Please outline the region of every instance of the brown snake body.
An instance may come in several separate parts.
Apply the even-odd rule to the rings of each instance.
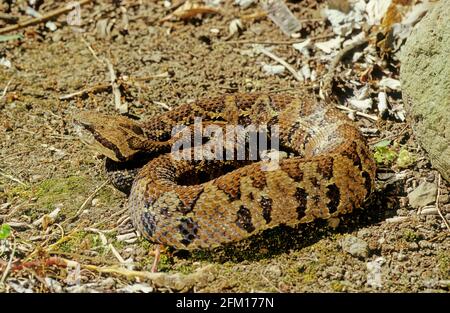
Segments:
[[[310,97],[273,94],[234,94],[205,99],[181,106],[140,124],[124,117],[106,116],[88,112],[81,115],[78,120],[94,137],[98,150],[113,160],[126,161],[139,152],[144,151],[160,155],[150,160],[138,173],[134,180],[128,200],[128,204],[134,225],[150,241],[182,249],[209,248],[240,240],[265,230],[283,224],[289,226],[342,215],[360,207],[373,188],[375,173],[375,165],[370,151],[356,125],[335,108],[321,104]],[[294,157],[282,159],[274,170],[263,170],[263,161],[250,163],[207,181],[201,181],[194,179],[201,174],[222,166],[220,161],[210,162],[177,160],[169,153],[172,143],[171,130],[178,125],[191,125],[196,117],[202,117],[204,122],[232,125],[278,125],[281,147],[295,153]]]

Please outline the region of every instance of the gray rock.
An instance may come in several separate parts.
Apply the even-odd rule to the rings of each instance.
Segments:
[[[437,188],[436,184],[427,182],[423,182],[414,190],[410,193],[408,195],[409,204],[414,208],[424,207],[426,205],[435,202],[437,193]]]
[[[434,7],[416,26],[402,49],[400,58],[401,62],[400,81],[401,79],[403,97],[411,126],[418,141],[427,152],[434,167],[439,170],[446,180],[450,181],[450,74],[450,22],[450,0],[440,0]]]
[[[355,257],[365,259],[363,258],[367,258],[369,254],[369,250],[367,242],[354,236],[349,235],[342,239],[341,244],[342,249],[346,252]]]

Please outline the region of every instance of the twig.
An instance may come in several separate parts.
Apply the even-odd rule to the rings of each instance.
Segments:
[[[0,95],[0,100],[4,98],[6,94],[10,84],[12,81],[12,77],[7,83],[3,91],[1,97]]]
[[[1,13],[0,11],[0,20],[3,20],[7,22],[8,23],[13,24],[18,22],[19,18],[5,13]]]
[[[60,96],[59,99],[62,100],[66,100],[92,92],[96,93],[97,92],[102,92],[112,88],[111,83],[100,83],[95,85],[94,85],[72,93]],[[166,72],[142,77],[135,77],[137,78],[132,77],[126,80],[122,77],[118,79],[118,84],[120,85],[124,84],[133,86],[138,84],[136,82],[142,81],[146,81],[151,79],[160,78],[166,78],[170,75]]]
[[[182,0],[178,1],[174,3],[173,2],[170,8],[171,10],[175,10],[176,9],[182,5],[187,1],[185,0]]]
[[[23,186],[27,187],[28,185],[24,183],[18,179],[10,175],[6,174],[0,170],[0,175],[11,180],[16,182],[22,185]]]
[[[114,100],[115,108],[121,113],[127,113],[128,111],[128,106],[126,102],[122,103],[121,99],[121,95],[119,85],[117,81],[117,77],[112,63],[110,60],[105,58],[105,61],[107,65],[110,74],[110,78],[112,90],[114,98]]]
[[[373,115],[372,115],[357,111],[342,105],[335,105],[336,108],[344,110],[355,113],[357,115],[370,119],[374,121],[378,121],[378,117]]]
[[[409,125],[407,123],[406,126],[399,132],[383,138],[375,140],[375,141],[369,143],[372,145],[373,145],[385,140],[389,140],[397,138],[401,136],[408,129]]]
[[[49,12],[37,18],[33,18],[23,22],[19,22],[18,24],[7,27],[0,29],[0,34],[4,34],[9,32],[14,31],[30,26],[44,22],[55,17],[71,11],[73,8],[69,6],[66,6],[59,8]],[[95,0],[82,0],[78,2],[79,7],[80,6],[84,6],[82,5],[88,4],[94,1]]]
[[[80,37],[83,42],[87,47],[88,49],[94,57],[98,62],[104,64],[104,62],[100,59],[98,57],[96,53],[89,43],[82,37]]]
[[[290,45],[303,42],[303,41],[296,40],[282,41],[274,41],[252,40],[246,40],[226,41],[222,41],[213,43],[213,45],[230,44],[252,44],[273,45]],[[324,35],[316,36],[305,38],[305,40],[309,39],[313,40],[317,40],[324,39],[334,36],[334,33]]]
[[[119,212],[116,212],[109,216],[108,220],[109,220],[117,216],[122,214],[128,210],[128,208],[122,208],[124,209],[117,211]],[[92,228],[98,227],[100,225],[105,223],[107,221],[105,220],[98,222],[90,226]]]
[[[342,49],[335,57],[331,63],[328,73],[324,76],[322,87],[320,92],[324,97],[322,98],[327,99],[331,93],[332,83],[336,69],[339,64],[342,60],[349,52],[358,47],[368,42],[368,38],[364,38],[350,44]]]
[[[278,293],[279,293],[283,292],[270,280],[265,276],[264,275],[262,272],[261,274],[260,274],[262,278],[266,280],[272,287],[276,289]]]
[[[261,47],[258,47],[259,52],[260,52],[269,57],[275,61],[281,64],[293,75],[295,79],[301,82],[303,81],[301,77],[298,74],[296,70],[292,67],[285,61],[267,50]]]
[[[24,262],[20,261],[13,264],[11,264],[10,270],[16,272],[14,271],[19,271],[25,268],[31,268],[29,269],[56,266],[64,268],[76,262],[56,257],[50,257],[50,258],[43,260],[37,260]],[[1,262],[0,263],[0,265],[4,265]]]
[[[109,183],[109,180],[107,180],[104,182],[90,195],[88,197],[79,208],[75,215],[69,218],[60,224],[65,224],[77,218],[84,210],[96,195],[105,185]]]
[[[110,87],[111,89],[111,84],[109,83],[101,83],[94,86],[89,87],[75,92],[61,96],[58,98],[61,100],[67,100],[77,96],[80,96],[90,92],[101,92],[109,89]]]
[[[171,110],[173,109],[166,104],[162,102],[157,101],[153,101],[153,103],[159,105],[165,109],[167,110]]]
[[[448,230],[450,231],[450,227],[449,223],[445,217],[442,213],[439,207],[440,188],[441,180],[441,176],[439,172],[438,177],[437,189],[436,204],[436,208],[440,216],[444,222]]]
[[[115,248],[110,242],[109,245],[108,245],[112,253],[117,259],[121,264],[125,264],[127,263],[123,258],[118,252]]]
[[[161,254],[161,249],[164,248],[160,245],[157,245],[156,249],[154,250],[154,254],[155,256],[153,264],[151,270],[152,273],[156,273],[157,272],[157,268],[160,260]]]
[[[10,258],[7,265],[6,266],[5,270],[0,280],[0,284],[1,286],[4,282],[7,276],[12,264],[12,260],[13,260],[15,254],[16,246],[15,239],[13,242],[13,246]]]

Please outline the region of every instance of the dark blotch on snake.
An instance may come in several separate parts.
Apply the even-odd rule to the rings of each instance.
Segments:
[[[191,218],[182,218],[181,220],[180,218],[180,223],[178,226],[179,231],[182,236],[182,238],[180,242],[187,247],[187,246],[193,242],[196,237],[197,239],[198,228],[198,224]]]
[[[294,195],[297,200],[299,205],[298,206],[296,210],[297,214],[297,219],[299,220],[305,216],[305,212],[307,203],[307,194],[304,188],[297,188],[295,193]]]
[[[237,213],[237,217],[236,222],[237,226],[243,229],[249,233],[254,232],[255,228],[252,223],[251,213],[248,208],[244,207],[246,206],[241,205],[240,208]]]
[[[260,204],[262,208],[262,214],[267,224],[270,223],[271,219],[272,207],[272,199],[262,196],[260,202]]]
[[[337,211],[340,199],[340,191],[336,184],[332,184],[328,186],[327,185],[327,190],[326,195],[328,199],[330,199],[328,204],[327,205],[330,214],[331,214]]]
[[[156,222],[154,214],[153,214],[149,212],[144,212],[143,214],[142,212],[141,218],[144,229],[148,236],[152,237],[156,229]]]

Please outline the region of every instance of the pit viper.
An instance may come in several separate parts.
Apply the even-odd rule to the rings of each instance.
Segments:
[[[212,248],[228,243],[238,241],[279,225],[293,226],[319,219],[337,218],[360,207],[373,189],[375,176],[375,165],[369,148],[355,123],[333,106],[322,102],[309,95],[272,94],[268,93],[236,93],[200,99],[192,103],[182,105],[148,120],[141,122],[122,116],[110,116],[88,111],[82,112],[77,118],[77,122],[92,139],[91,143],[101,153],[120,168],[120,164],[135,160],[141,163],[128,181],[131,187],[127,204],[133,224],[142,235],[152,242],[180,249]],[[268,128],[277,125],[280,149],[289,152],[289,157],[280,159],[274,168],[265,168],[266,160],[248,161],[193,160],[174,158],[171,148],[175,142],[172,130],[179,125],[192,126],[199,116],[204,123],[215,125],[264,125]],[[117,179],[116,184],[120,185],[122,179]],[[139,159],[146,154],[148,159]]]

